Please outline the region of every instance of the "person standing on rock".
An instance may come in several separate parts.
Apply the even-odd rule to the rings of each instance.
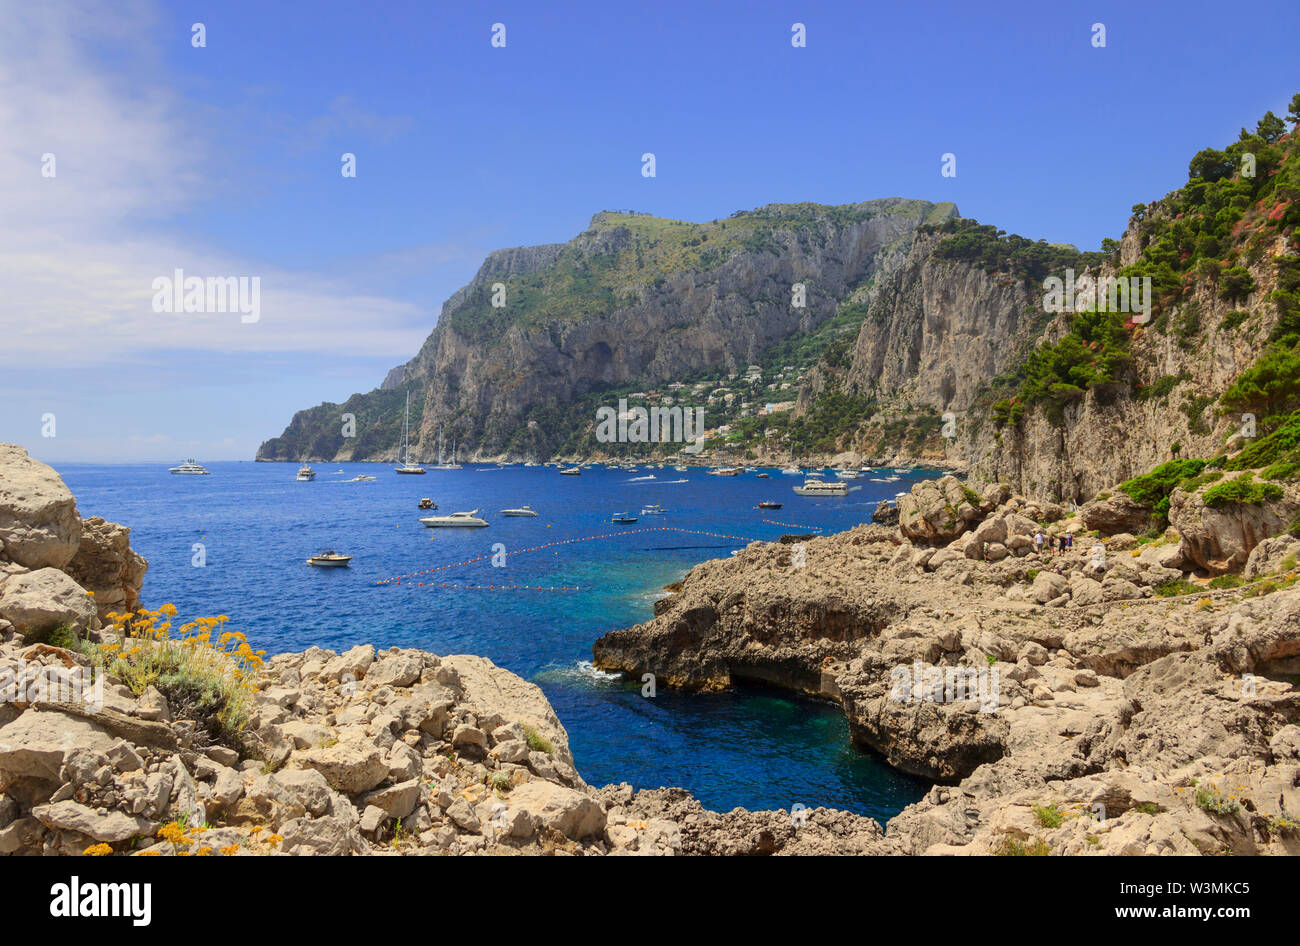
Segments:
[[[1041,554],[1043,550],[1044,536],[1041,529],[1036,532],[1034,540],[1037,554]]]

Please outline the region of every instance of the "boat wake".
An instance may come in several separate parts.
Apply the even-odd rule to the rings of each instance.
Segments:
[[[651,474],[646,476],[634,477],[626,482],[640,482],[653,480],[657,479],[655,475]]]

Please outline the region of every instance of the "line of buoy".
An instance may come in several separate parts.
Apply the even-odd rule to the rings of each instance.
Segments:
[[[775,520],[763,519],[762,521],[765,523],[785,528],[792,528],[818,532],[822,531],[822,527],[802,525],[798,524],[780,522]]]

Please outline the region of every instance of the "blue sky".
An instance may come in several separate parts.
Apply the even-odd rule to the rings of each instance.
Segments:
[[[490,249],[571,239],[599,209],[630,209],[701,221],[779,200],[842,203],[892,196],[955,201],[963,214],[1027,236],[1091,248],[1122,231],[1130,206],[1176,187],[1197,149],[1226,143],[1269,108],[1281,113],[1300,84],[1300,9],[1294,2],[1258,3],[1232,14],[1211,3],[552,3],[44,3],[4,0],[0,57],[0,405],[0,440],[16,441],[50,462],[250,458],[259,442],[280,432],[295,410],[371,388],[419,348],[446,297],[469,280]],[[262,319],[250,326],[227,314],[180,317],[151,311],[151,280],[178,267],[199,275],[261,275]],[[340,176],[342,153],[357,155],[357,178]],[[657,178],[640,176],[642,153],[656,154]],[[806,24],[807,48],[791,47],[791,24]],[[944,152],[957,155],[957,178],[939,175]],[[56,154],[57,176],[40,177],[42,154]],[[506,24],[506,48],[489,44],[495,22]],[[207,47],[191,46],[192,23],[204,23]],[[1093,48],[1091,25],[1105,24],[1106,48]],[[56,415],[56,437],[41,437],[44,414]]]

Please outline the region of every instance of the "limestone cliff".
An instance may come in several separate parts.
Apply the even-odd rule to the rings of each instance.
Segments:
[[[842,301],[868,286],[878,272],[901,259],[918,225],[955,216],[954,205],[893,199],[836,207],[809,204],[773,205],[702,225],[622,213],[597,213],[589,229],[568,243],[497,251],[489,256],[472,281],[445,302],[438,324],[414,359],[389,373],[380,389],[338,405],[326,404],[297,414],[283,434],[260,447],[259,459],[393,459],[400,446],[402,388],[413,392],[413,454],[423,461],[434,457],[440,427],[449,448],[455,438],[469,455],[547,457],[573,435],[574,426],[593,426],[593,414],[568,410],[586,398],[627,385],[652,385],[714,373],[742,372],[774,344],[814,330],[836,316]],[[356,416],[356,437],[343,435],[341,413]],[[807,297],[795,304],[795,284],[802,284]]]

